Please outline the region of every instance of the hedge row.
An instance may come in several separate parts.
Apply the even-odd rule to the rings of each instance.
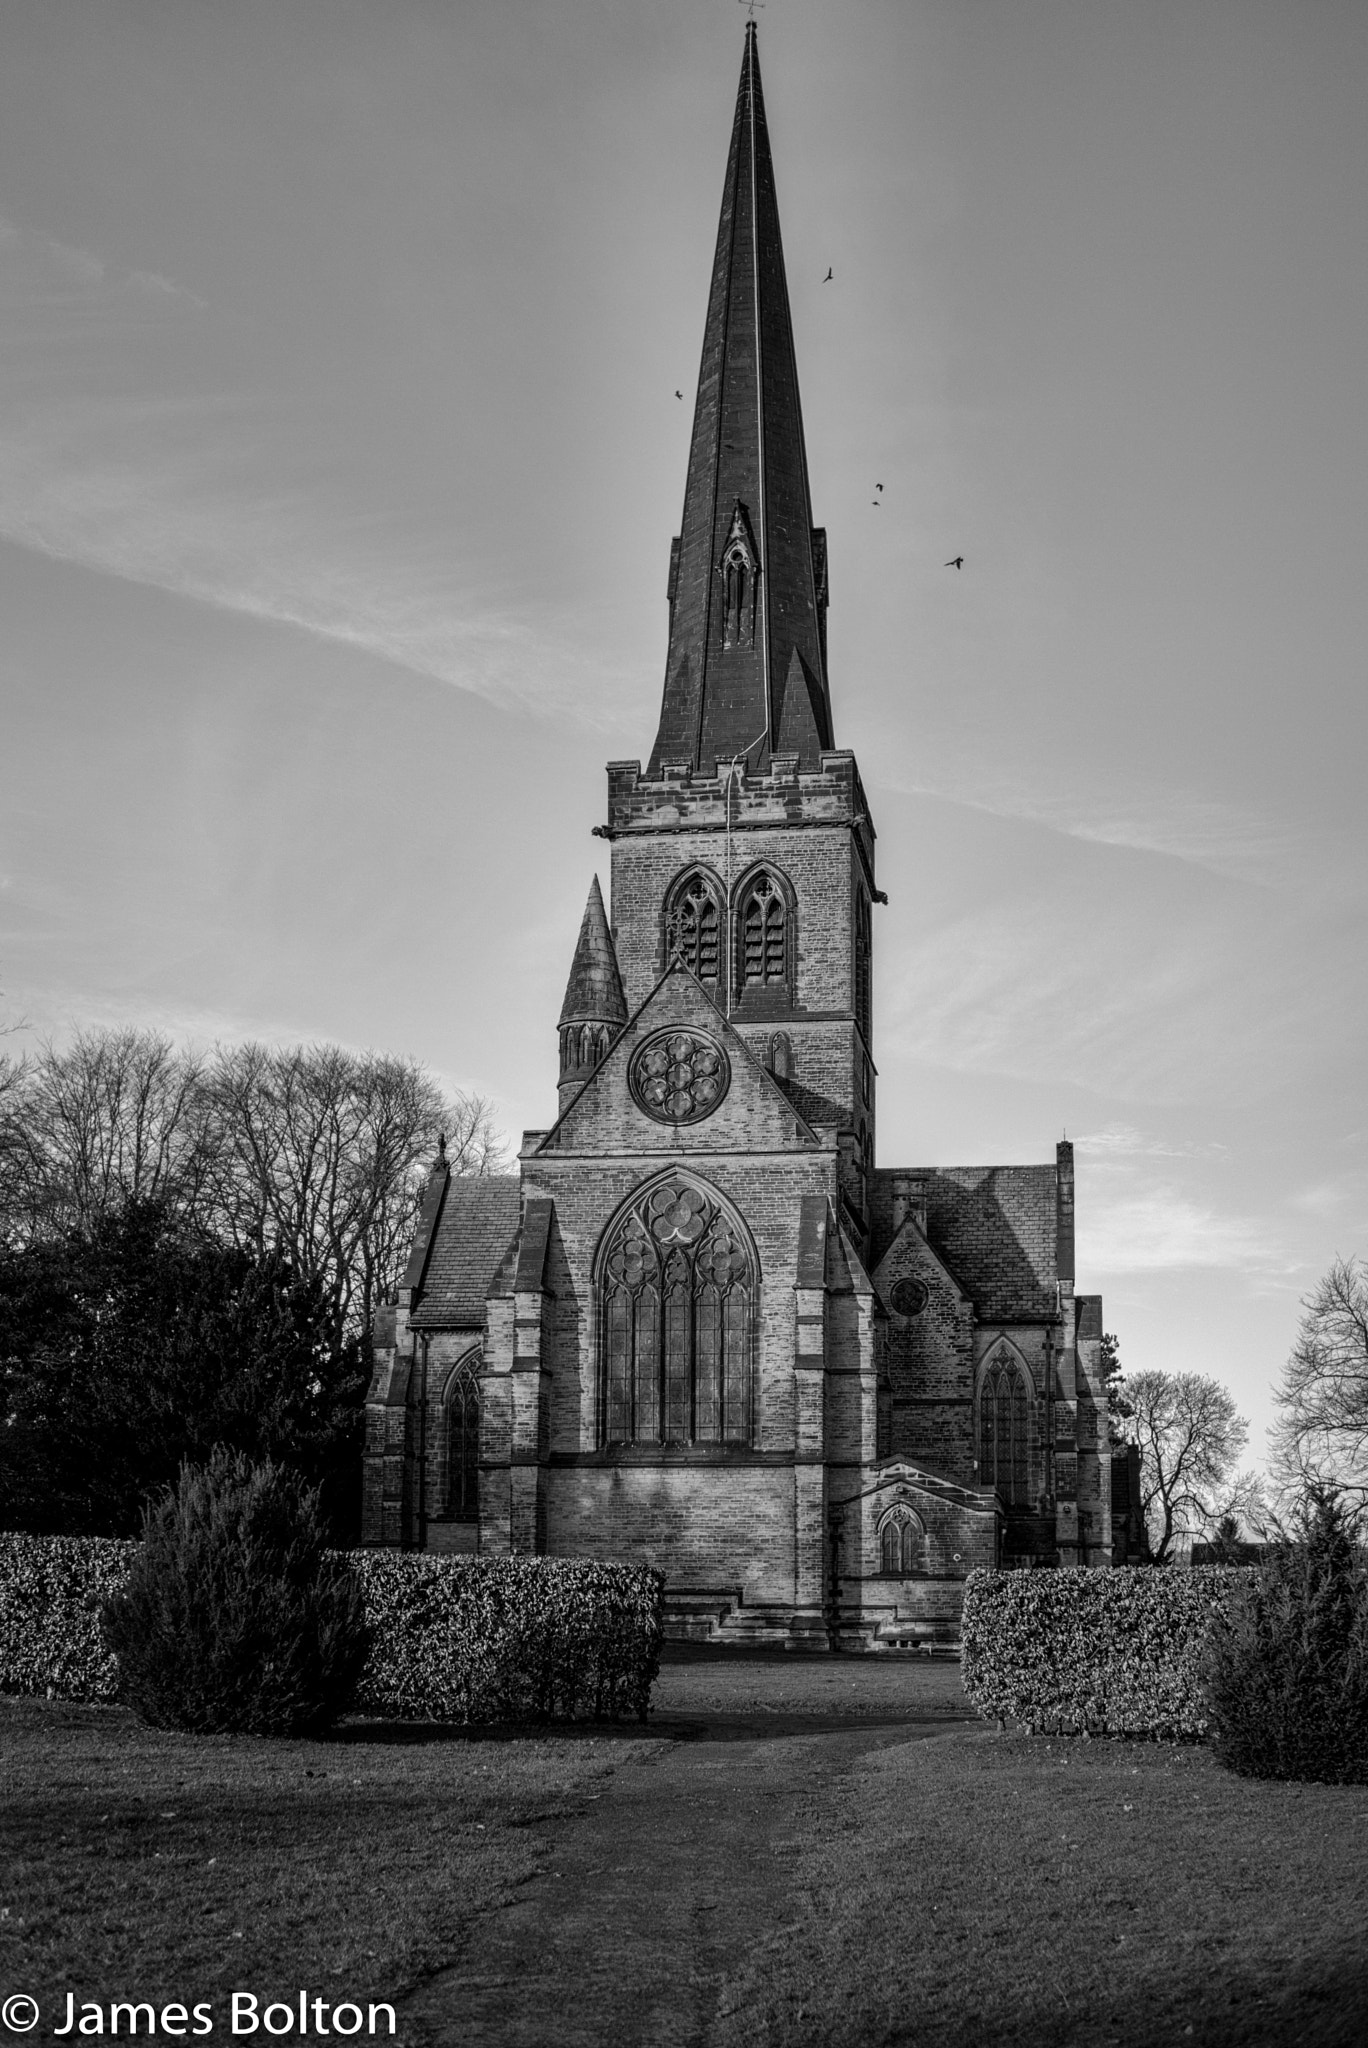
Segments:
[[[1249,1574],[1234,1567],[1199,1567],[1194,1569],[1020,1572],[973,1571],[966,1582],[962,1627],[962,1675],[966,1692],[979,1713],[1043,1732],[1196,1740],[1206,1735],[1210,1722],[1201,1684],[1202,1657],[1208,1629]]]
[[[357,1697],[358,1710],[382,1716],[456,1722],[646,1717],[662,1636],[664,1578],[654,1571],[625,1566],[533,1558],[441,1558],[393,1552],[355,1552],[374,1640]],[[122,1586],[136,1545],[126,1540],[0,1534],[0,1692],[42,1694],[74,1700],[111,1701],[118,1695],[118,1671],[100,1628],[100,1606]]]
[[[444,1721],[553,1720],[646,1717],[662,1639],[664,1579],[660,1573],[636,1567],[554,1559],[492,1558],[469,1561],[375,1551],[357,1554],[374,1641],[357,1700],[361,1709],[379,1715]]]
[[[118,1675],[115,1659],[105,1643],[99,1617],[104,1600],[122,1589],[136,1544],[132,1540],[41,1536],[0,1532],[0,1692],[45,1694],[73,1700],[110,1701],[117,1693]]]

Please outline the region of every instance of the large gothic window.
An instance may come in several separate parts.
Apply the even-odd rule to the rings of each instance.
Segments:
[[[762,869],[749,878],[741,892],[737,908],[738,988],[742,992],[752,987],[782,991],[789,987],[792,961],[791,922],[788,897],[775,873]]]
[[[480,1395],[478,1378],[479,1354],[459,1365],[448,1383],[443,1396],[445,1466],[439,1491],[443,1510],[450,1519],[463,1522],[478,1522],[478,1490]]]
[[[1030,1398],[1024,1374],[1010,1353],[1004,1349],[992,1360],[982,1380],[979,1397],[980,1453],[979,1483],[996,1488],[1008,1505],[1026,1505],[1029,1497],[1029,1440]]]
[[[602,1262],[601,1296],[603,1440],[609,1443],[674,1444],[746,1443],[751,1437],[751,1361],[755,1279],[751,1257],[740,1235],[714,1198],[691,1182],[675,1177],[650,1189],[616,1224]]]
[[[719,980],[721,922],[718,889],[703,871],[691,870],[678,879],[670,891],[665,910],[666,965],[678,959],[705,984],[716,984]]]

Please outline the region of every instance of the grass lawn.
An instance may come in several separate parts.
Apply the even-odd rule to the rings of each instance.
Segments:
[[[925,2048],[992,2042],[994,2048],[1103,2043],[1320,2048],[1362,2048],[1368,2041],[1368,1788],[1278,1784],[1231,1777],[1202,1749],[1036,1738],[965,1730],[867,1756],[846,1781],[846,1801],[814,1809],[792,1853],[791,1927],[757,1947],[725,1993],[717,2040],[727,2048],[910,2043]]]
[[[65,1992],[90,2000],[208,2001],[225,2016],[235,1988],[287,2000],[304,1988],[330,1999],[393,2000],[423,1972],[452,1959],[468,1915],[507,1897],[537,1872],[543,1826],[575,1809],[621,1759],[659,1746],[630,1732],[505,1739],[270,1741],[243,1737],[195,1738],[147,1730],[121,1711],[0,1697],[0,1996],[29,1991],[44,2009],[39,2040],[65,2015]]]
[[[182,1737],[145,1730],[122,1711],[0,1698],[0,1995],[31,1990],[45,2010],[38,2041],[65,2015],[65,1998],[209,2001],[225,2023],[231,1991],[399,2004],[401,2041],[557,2043],[589,1973],[600,1987],[604,2046],[669,2039],[713,2047],[1092,2048],[1092,2044],[1363,2048],[1368,2029],[1368,1790],[1239,1781],[1199,1750],[1006,1736],[937,1719],[958,1702],[952,1675],[844,1660],[665,1667],[658,1690],[661,1730],[403,1741],[376,1729],[321,1743]],[[406,1989],[452,1962],[496,1981],[485,2029],[472,2032],[461,1990],[438,2032],[402,2013]],[[712,1812],[741,1814],[747,1855],[719,1855]],[[509,1926],[523,1929],[516,1967],[491,1967]],[[649,2010],[675,2020],[646,2036],[628,2015]],[[488,1957],[471,1918],[516,1899],[487,1926]]]

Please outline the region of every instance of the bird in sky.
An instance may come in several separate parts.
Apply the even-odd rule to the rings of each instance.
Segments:
[[[829,267],[823,282],[833,281],[833,270]]]
[[[676,389],[675,394],[676,398],[682,400],[683,394],[682,390]]]
[[[960,555],[946,562],[943,566],[950,566],[955,567],[958,571],[962,569],[965,557]]]
[[[884,489],[883,483],[877,482],[875,487],[878,492],[882,493]]]
[[[875,510],[876,509],[880,509],[880,505],[881,501],[877,498],[871,502]]]

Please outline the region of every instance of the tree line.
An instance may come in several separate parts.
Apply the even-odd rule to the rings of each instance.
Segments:
[[[323,1489],[338,1533],[351,1533],[357,1510],[360,1440],[374,1312],[399,1284],[427,1171],[442,1135],[455,1173],[485,1174],[502,1164],[501,1142],[487,1100],[445,1090],[417,1063],[323,1044],[280,1048],[251,1043],[196,1053],[155,1032],[92,1030],[26,1059],[0,1058],[0,1520],[9,1526],[128,1534],[136,1525],[144,1498],[216,1443],[292,1463]]]
[[[1273,1393],[1276,1406],[1267,1477],[1237,1469],[1249,1429],[1228,1389],[1211,1375],[1150,1369],[1128,1375],[1122,1373],[1115,1338],[1105,1339],[1113,1449],[1134,1443],[1140,1450],[1141,1504],[1152,1561],[1166,1563],[1195,1537],[1207,1537],[1217,1552],[1235,1553],[1242,1530],[1264,1535],[1297,1518],[1311,1502],[1337,1500],[1350,1527],[1368,1527],[1368,1260],[1338,1258],[1305,1300],[1297,1339]]]

